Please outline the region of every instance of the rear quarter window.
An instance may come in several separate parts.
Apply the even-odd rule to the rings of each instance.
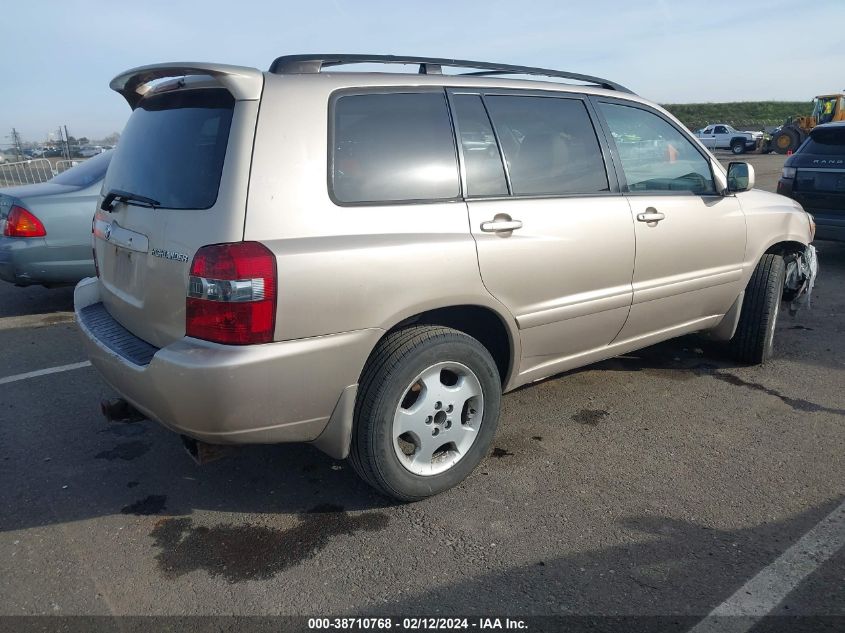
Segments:
[[[141,101],[130,117],[111,162],[103,186],[103,191],[119,190],[155,199],[162,208],[180,209],[207,209],[214,205],[218,194],[235,102],[230,93],[222,89],[203,89],[154,95]]]
[[[330,168],[330,187],[334,199],[341,203],[381,203],[403,201],[431,201],[456,199],[461,193],[455,145],[445,94],[441,92],[387,93],[344,95],[336,98],[333,109],[332,134],[332,158]]]

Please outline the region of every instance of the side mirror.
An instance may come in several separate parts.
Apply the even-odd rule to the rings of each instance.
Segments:
[[[753,166],[745,162],[730,162],[728,168],[727,177],[728,185],[727,189],[729,193],[737,193],[747,191],[753,188],[755,183],[755,174]]]

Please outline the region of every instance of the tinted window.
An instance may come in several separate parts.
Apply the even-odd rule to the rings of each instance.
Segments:
[[[683,191],[698,194],[713,194],[715,190],[709,163],[695,148],[692,143],[675,128],[656,114],[634,107],[604,103],[600,106],[618,150],[629,191],[633,192],[656,191]]]
[[[476,95],[455,95],[453,101],[461,142],[466,174],[468,196],[482,196],[507,195],[508,191],[501,157],[492,127],[480,96]]]
[[[335,104],[332,173],[333,194],[340,202],[366,202],[451,199],[461,194],[454,140],[444,93],[433,93],[349,95],[338,98]]]
[[[799,152],[819,155],[834,156],[845,158],[845,127],[838,126],[834,128],[814,130]]]
[[[83,187],[87,187],[100,181],[104,178],[113,153],[112,151],[107,151],[89,159],[63,172],[52,179],[51,182],[55,184]]]
[[[727,133],[727,129],[723,126],[717,126],[714,133],[719,134],[725,134]]]
[[[487,96],[485,101],[496,129],[508,167],[513,194],[588,194],[609,190],[606,172],[596,135],[584,104],[580,100],[547,97]]]
[[[130,117],[116,149],[103,186],[104,191],[121,190],[155,199],[161,207],[179,209],[203,209],[211,207],[217,198],[234,106],[234,100],[228,91],[207,89],[160,94],[142,100]]]

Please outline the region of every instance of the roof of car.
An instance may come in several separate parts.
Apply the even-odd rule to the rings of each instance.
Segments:
[[[813,128],[813,130],[822,129],[845,128],[845,121],[836,121],[838,122],[833,122],[821,124]]]
[[[530,90],[566,92],[619,98],[654,105],[653,103],[633,93],[604,88],[593,85],[582,85],[553,80],[518,78],[505,78],[501,76],[484,76],[461,74],[422,74],[402,72],[373,72],[323,71],[319,73],[307,74],[285,74],[265,73],[265,82],[284,82],[290,85],[320,85],[329,91],[344,89],[384,87],[438,87],[484,89]]]

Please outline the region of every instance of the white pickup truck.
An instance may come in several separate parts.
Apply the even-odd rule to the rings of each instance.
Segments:
[[[764,142],[763,132],[739,131],[727,124],[712,124],[694,133],[708,149],[728,149],[735,154],[741,154],[745,152],[754,150],[762,146]]]

